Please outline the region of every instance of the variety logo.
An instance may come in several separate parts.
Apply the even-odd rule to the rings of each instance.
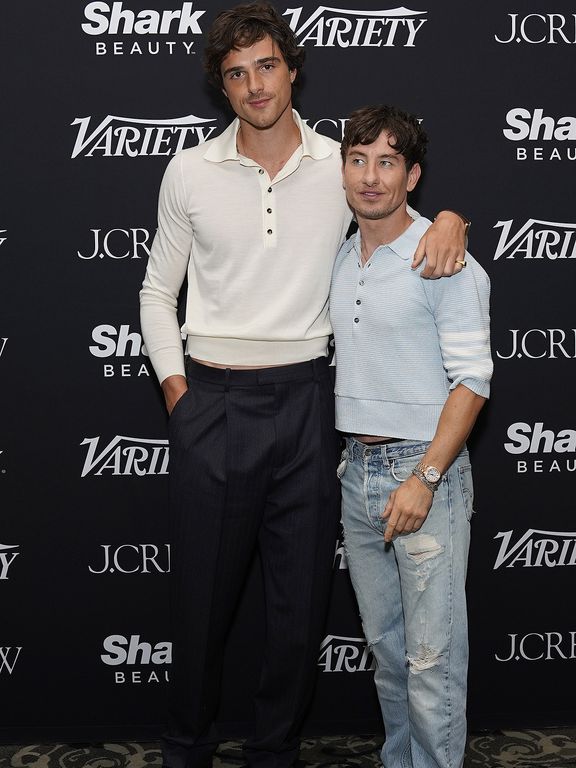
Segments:
[[[183,2],[180,9],[159,11],[151,9],[142,10],[138,12],[123,8],[123,2],[91,2],[85,7],[84,14],[86,22],[81,25],[83,32],[90,36],[118,35],[127,36],[138,36],[139,39],[128,42],[118,40],[111,42],[98,40],[95,44],[95,55],[157,55],[161,53],[174,54],[175,49],[188,55],[195,53],[192,49],[195,41],[167,40],[161,38],[203,34],[199,21],[205,10],[193,10],[193,2]],[[143,41],[149,37],[157,37],[161,39]]]
[[[576,258],[576,224],[528,219],[513,232],[514,220],[498,221],[493,229],[501,228],[500,237],[493,260],[501,258],[511,259],[518,258],[543,260],[572,259]]]
[[[500,532],[493,538],[502,539],[494,567],[494,571],[503,566],[509,568],[517,566],[524,567],[546,567],[571,566],[576,565],[576,532],[560,532],[528,529],[515,542],[511,541],[515,531]]]
[[[117,546],[105,544],[100,546],[102,550],[102,558],[97,567],[88,566],[88,570],[93,574],[101,575],[105,573],[140,574],[160,573],[165,574],[170,572],[170,545],[166,544],[159,546],[152,544],[124,544]]]
[[[523,661],[571,660],[576,658],[576,631],[571,631],[567,633],[552,632],[537,633],[533,632],[522,635],[515,633],[507,635],[506,645],[502,652],[494,654],[495,659],[500,662]]]
[[[108,324],[102,324],[95,327],[92,332],[92,339],[95,343],[89,346],[89,350],[92,356],[102,359],[107,358],[136,358],[142,355],[147,357],[148,354],[141,335],[138,331],[131,331],[129,324],[123,324],[118,327]],[[112,362],[103,364],[103,377],[109,378],[117,375],[121,377],[144,376],[150,377],[150,372],[145,362],[129,362],[120,363],[115,360]]]
[[[76,118],[70,125],[78,125],[78,131],[71,157],[75,158],[79,156],[90,157],[97,155],[108,157],[167,156],[176,154],[187,146],[194,146],[205,142],[216,129],[217,125],[206,125],[215,122],[215,118],[202,118],[191,115],[179,118],[154,120],[150,119],[130,118],[108,115],[90,132],[91,117]]]
[[[114,260],[139,259],[148,257],[150,253],[149,244],[154,236],[145,228],[133,228],[127,229],[115,228],[105,231],[98,229],[91,229],[91,248],[83,253],[78,249],[77,256],[81,259],[86,260],[110,258]]]
[[[571,472],[576,471],[576,458],[567,458],[565,454],[576,454],[576,430],[570,429],[563,429],[556,433],[550,429],[544,429],[544,422],[536,422],[533,426],[523,422],[517,422],[509,426],[507,433],[510,442],[504,443],[504,447],[507,452],[514,455],[527,454],[555,454],[556,458],[551,459],[547,456],[543,459],[536,459],[530,458],[516,461],[517,473],[522,474],[529,472],[537,473],[566,471]]]
[[[324,672],[359,672],[374,671],[376,667],[375,660],[364,638],[327,635],[321,644],[318,664]]]
[[[164,667],[172,663],[172,642],[160,642],[154,645],[148,642],[140,642],[140,635],[132,635],[128,638],[122,635],[110,635],[103,642],[104,653],[100,657],[103,663],[108,666],[143,667]],[[116,670],[114,674],[114,680],[116,684],[131,683],[150,683],[169,682],[168,669],[145,670],[137,669],[130,669],[125,671]]]
[[[4,352],[8,339],[8,337],[0,337],[0,358],[1,358]]]
[[[8,545],[0,544],[0,580],[6,580],[9,578],[8,573],[9,569],[16,558],[20,554],[18,545]]]
[[[495,35],[495,40],[499,43],[504,44],[525,42],[531,44],[576,44],[576,14],[571,14],[567,17],[558,13],[541,14],[533,13],[522,16],[516,13],[507,14],[509,21],[503,39]]]
[[[22,647],[0,647],[0,675],[5,671],[10,675],[12,675],[15,666],[22,650]]]
[[[7,230],[5,229],[0,229],[0,247],[7,239],[7,237],[3,237],[2,235],[7,235]]]
[[[309,17],[302,18],[303,7],[287,9],[283,15],[289,17],[289,25],[296,35],[299,45],[303,46],[308,43],[317,47],[415,47],[416,36],[426,21],[426,11],[415,11],[402,7],[376,11],[352,10],[319,6]]]
[[[532,110],[520,107],[509,110],[506,116],[506,122],[509,127],[503,129],[503,134],[508,141],[518,142],[522,141],[537,142],[557,142],[557,144],[537,147],[533,145],[516,147],[516,160],[560,160],[564,159],[576,160],[576,146],[566,146],[565,142],[576,141],[576,117],[568,116],[557,118],[544,114],[544,110],[540,107]]]
[[[100,436],[91,438],[85,438],[80,445],[87,445],[87,453],[80,477],[85,477],[89,475],[101,476],[105,473],[118,476],[125,476],[168,475],[169,450],[167,439],[151,439],[116,436],[98,453],[98,447]]]
[[[496,351],[497,357],[506,360],[525,357],[531,359],[576,359],[576,329],[564,329],[552,328],[548,329],[536,328],[528,329],[509,329],[510,339],[509,348]]]

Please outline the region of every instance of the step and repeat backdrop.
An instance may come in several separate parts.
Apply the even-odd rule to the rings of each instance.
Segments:
[[[232,119],[221,96],[206,84],[201,61],[206,32],[224,2],[213,0],[77,0],[58,4],[35,1],[2,6],[0,56],[2,77],[0,256],[0,740],[76,740],[156,737],[163,729],[172,660],[166,602],[170,565],[166,510],[168,471],[167,418],[140,333],[138,295],[155,229],[158,189],[166,164],[175,153],[216,136]],[[322,5],[300,0],[298,6],[277,4],[306,50],[306,67],[294,100],[303,117],[320,132],[337,139],[352,108],[385,101],[419,114],[431,138],[428,163],[413,205],[430,218],[443,208],[458,209],[472,219],[469,246],[492,280],[493,395],[471,439],[476,495],[469,577],[470,665],[469,715],[471,729],[576,725],[573,689],[576,649],[576,623],[570,608],[576,570],[575,472],[576,450],[574,289],[576,269],[576,101],[573,94],[576,12],[569,2],[461,3],[451,0],[428,0],[405,7],[377,0]],[[382,728],[372,683],[373,659],[363,637],[341,541],[335,542],[333,598],[318,661],[318,688],[306,727],[309,733],[370,733]],[[230,637],[220,715],[224,734],[245,734],[261,652],[261,578],[255,564]]]

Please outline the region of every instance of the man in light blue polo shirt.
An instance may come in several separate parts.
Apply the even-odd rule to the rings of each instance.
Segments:
[[[329,310],[336,344],[336,426],[347,438],[340,469],[346,549],[366,637],[377,662],[375,678],[386,734],[381,760],[386,768],[461,768],[466,740],[466,688],[468,653],[465,587],[473,495],[471,468],[465,442],[489,393],[492,365],[489,338],[489,276],[467,252],[462,271],[450,280],[426,281],[410,266],[418,241],[429,223],[423,216],[413,221],[407,210],[407,195],[418,182],[428,139],[416,118],[390,106],[357,109],[348,121],[342,146],[343,184],[360,229],[341,248],[334,267]]]

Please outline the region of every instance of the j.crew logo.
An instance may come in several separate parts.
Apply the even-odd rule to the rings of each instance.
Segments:
[[[542,328],[530,328],[528,329],[509,329],[510,338],[504,350],[500,344],[496,354],[499,359],[508,360],[515,358],[542,359],[576,359],[576,329]]]
[[[152,544],[123,544],[115,547],[105,544],[100,546],[103,551],[103,560],[98,567],[88,566],[88,570],[94,574],[114,573],[131,574],[170,573],[170,545],[166,544],[159,546]]]
[[[497,35],[493,36],[497,42],[503,44],[515,43],[544,44],[576,44],[576,14],[571,14],[567,16],[557,13],[542,14],[532,13],[522,16],[517,13],[510,13],[508,27],[503,39]]]
[[[523,635],[512,633],[508,635],[507,647],[501,655],[494,653],[495,659],[500,662],[521,661],[547,661],[556,659],[567,660],[572,660],[576,658],[576,631],[570,631],[566,636],[559,632],[549,632],[539,633],[533,632]]]
[[[426,22],[427,18],[418,18],[426,15],[426,11],[413,11],[403,7],[376,11],[344,9],[320,6],[307,19],[302,20],[303,7],[287,9],[283,15],[290,17],[289,23],[296,36],[300,47],[308,43],[318,47],[415,47],[415,39],[418,32]]]
[[[109,258],[115,260],[147,258],[150,254],[150,250],[148,246],[152,238],[151,232],[143,228],[133,228],[127,229],[116,228],[106,231],[99,229],[91,229],[93,243],[88,251],[77,251],[77,256],[81,259],[85,260]]]

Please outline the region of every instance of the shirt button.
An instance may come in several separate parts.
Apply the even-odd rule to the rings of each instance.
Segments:
[[[271,214],[272,213],[272,209],[270,208],[268,208],[267,211],[268,214]]]
[[[271,193],[272,191],[272,187],[269,187],[267,191],[269,192],[267,193]]]
[[[355,323],[359,323],[359,318],[357,317],[355,317],[354,320]]]
[[[360,280],[359,283],[360,286],[363,286],[364,284],[364,280]]]
[[[361,300],[359,299],[357,299],[355,303],[358,305],[362,304],[361,303]]]
[[[272,229],[268,229],[267,232],[270,236],[273,232],[273,230]]]
[[[262,175],[264,172],[264,170],[263,169],[259,169],[258,173]]]

